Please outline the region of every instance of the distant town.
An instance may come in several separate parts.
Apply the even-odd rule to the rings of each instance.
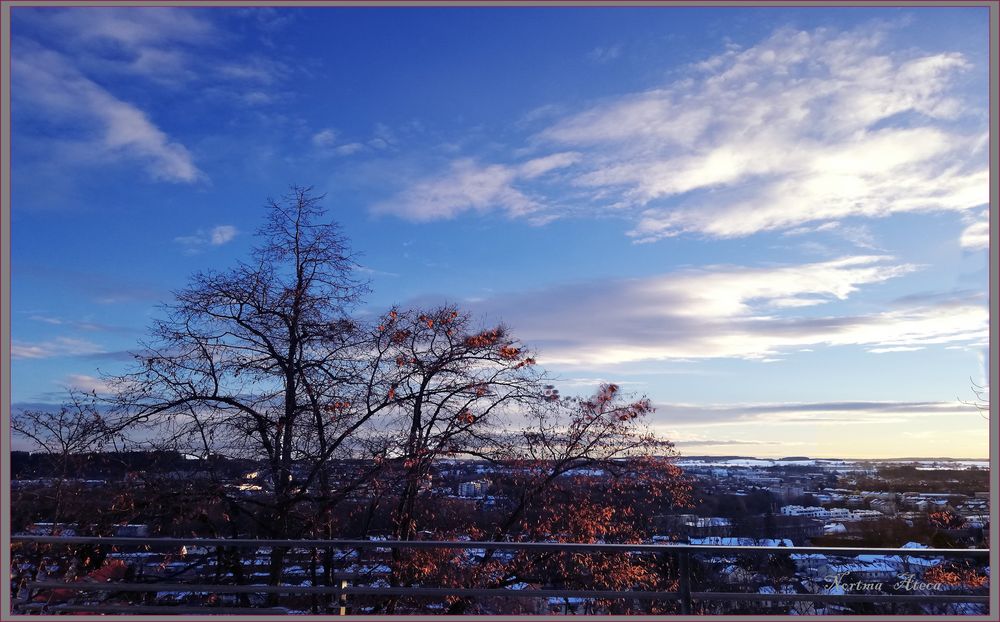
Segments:
[[[654,517],[644,543],[671,546],[683,544],[722,547],[862,547],[907,549],[987,547],[989,522],[988,462],[972,460],[901,460],[767,459],[703,456],[675,460],[692,483],[692,503],[685,509],[663,507]],[[55,479],[45,476],[50,456],[13,452],[13,532],[24,535],[100,536],[155,538],[186,536],[262,538],[248,522],[234,528],[234,519],[199,502],[199,491],[221,484],[229,495],[251,502],[268,494],[263,464],[221,458],[205,460],[169,453],[87,456],[77,477],[61,484],[82,494],[74,495],[75,508],[61,508],[68,520],[56,523],[43,519]],[[983,564],[960,564],[935,556],[889,554],[839,555],[832,553],[791,553],[783,560],[749,561],[727,553],[704,554],[700,559],[700,581],[705,585],[764,594],[831,594],[892,592],[913,593],[908,580],[929,594],[984,586],[990,568]],[[420,484],[422,492],[465,524],[490,523],[489,517],[511,503],[513,468],[470,459],[440,460]],[[166,553],[157,551],[107,553],[132,577],[194,580],[206,573],[218,573],[220,561],[203,546],[188,545]],[[386,586],[392,560],[388,548],[338,553],[332,560],[337,572],[353,575],[356,586]],[[63,576],[74,562],[51,555],[33,557],[25,551],[15,554],[14,591],[30,602],[29,583],[43,577]],[[551,597],[533,605],[526,611],[540,613],[613,612],[601,599]],[[736,611],[819,613],[857,613],[857,605],[822,605],[805,602],[779,603],[764,602]],[[99,512],[98,505],[119,496],[124,486],[140,490],[155,482],[155,490],[129,501],[140,506],[110,522],[115,512]],[[313,586],[317,571],[315,556],[296,560],[293,554],[282,576],[290,585]],[[360,532],[358,523],[344,532],[350,537],[384,542],[392,538],[388,525],[369,524]],[[569,482],[594,483],[611,476],[600,468],[572,469],[561,476]],[[145,603],[203,603],[200,596],[173,591],[146,597]],[[354,505],[363,507],[378,491],[363,486],[354,491]],[[482,562],[485,550],[472,548],[457,563],[471,566]],[[951,612],[978,614],[985,605],[961,603],[949,605]],[[249,564],[265,571],[271,549],[263,546]],[[345,479],[362,465],[344,462],[335,467]],[[433,611],[446,607],[445,601],[424,603],[411,611]],[[37,592],[33,598],[52,604],[68,597]],[[176,498],[176,508],[151,503],[165,495]],[[233,605],[247,596],[216,596]],[[377,612],[376,606],[359,604],[357,612]],[[531,584],[519,581],[508,589],[527,589]],[[509,563],[513,555],[496,554]]]
[[[845,545],[860,542],[870,546],[902,546],[898,540],[874,541],[891,525],[893,534],[910,534],[927,545],[982,546],[989,523],[989,464],[987,460],[848,460],[799,458],[771,459],[705,456],[680,458],[676,462],[695,482],[695,506],[685,511],[660,513],[657,527],[670,536],[654,536],[652,541],[721,542],[750,545],[763,541],[802,546],[813,544]],[[503,473],[484,461],[455,459],[441,461],[420,485],[431,495],[484,512],[510,500],[503,493]],[[45,472],[46,455],[14,451],[12,488],[17,496],[39,494],[52,484],[51,478],[37,477]],[[150,477],[145,471],[126,471],[121,464],[102,463],[102,456],[93,456],[85,478],[67,480],[69,484],[96,491],[114,489],[116,481]],[[245,462],[222,459],[229,476],[223,482],[233,493],[252,498],[267,486],[262,464],[239,469]],[[217,475],[218,463],[210,471],[202,461],[173,456],[175,470],[156,474],[156,478],[184,482],[208,481]],[[30,509],[18,517],[17,528],[31,534],[52,530],[52,523],[34,522]],[[173,535],[166,525],[144,524],[136,535]],[[563,475],[600,478],[606,474],[599,469],[577,469]],[[950,521],[942,530],[931,527],[930,516],[946,514]],[[78,526],[61,525],[60,530],[77,532]],[[354,494],[363,498],[366,490],[360,489]],[[116,527],[113,535],[125,535]]]

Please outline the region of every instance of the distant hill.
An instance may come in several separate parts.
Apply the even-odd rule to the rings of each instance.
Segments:
[[[738,460],[756,460],[759,459],[751,456],[727,455],[723,456],[701,455],[685,455],[680,456],[681,459],[688,460],[710,460],[715,461]]]
[[[742,460],[755,460],[779,462],[784,461],[801,461],[810,460],[830,462],[842,461],[857,462],[930,462],[936,461],[945,462],[968,462],[989,461],[986,457],[975,458],[957,457],[928,457],[872,458],[828,457],[814,459],[806,456],[794,456],[778,458],[766,458],[738,455],[694,455],[682,454],[679,458],[684,460],[719,461]]]
[[[989,461],[988,457],[977,458],[947,457],[903,457],[901,458],[873,459],[873,460],[892,461],[913,461],[917,462],[922,461]]]

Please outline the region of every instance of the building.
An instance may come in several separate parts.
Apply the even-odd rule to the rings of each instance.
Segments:
[[[871,582],[889,582],[897,580],[898,570],[892,565],[883,560],[863,560],[859,559],[854,561],[830,562],[821,568],[820,577],[842,577],[841,583],[849,583],[854,581]]]
[[[780,485],[770,487],[769,490],[781,499],[785,501],[798,498],[804,495],[805,491],[804,487],[801,485],[789,484],[778,484]]]
[[[788,505],[780,508],[780,513],[785,516],[796,516],[814,518],[824,519],[829,517],[829,510],[819,507],[814,506],[806,507],[798,505]]]
[[[732,534],[732,520],[722,517],[710,517],[688,516],[680,523],[678,531],[683,535],[691,537],[724,536],[728,536]]]
[[[457,492],[459,496],[467,498],[477,498],[482,496],[488,487],[488,483],[481,481],[471,481],[469,482],[464,482],[458,485]]]
[[[896,503],[894,500],[880,499],[876,499],[871,502],[870,506],[872,510],[875,510],[887,516],[895,516],[897,511]]]
[[[767,595],[782,594],[786,595],[799,593],[795,586],[790,584],[783,584],[777,588],[767,585],[763,586],[758,589],[758,594]],[[787,606],[788,601],[782,600],[777,600],[773,601],[767,600],[760,600],[760,605],[767,608],[783,607]]]
[[[124,525],[117,525],[114,529],[114,537],[149,537],[150,531],[148,524],[126,524]]]

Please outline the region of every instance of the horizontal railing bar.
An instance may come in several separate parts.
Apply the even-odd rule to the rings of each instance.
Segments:
[[[186,615],[207,614],[230,615],[288,615],[287,609],[262,608],[216,607],[192,607],[173,605],[152,606],[134,605],[51,605],[43,603],[35,603],[21,607],[29,611],[40,610],[44,613],[75,612],[106,613],[126,613],[136,615],[148,614],[161,615]]]
[[[693,592],[691,596],[693,600],[712,601],[773,601],[796,602],[864,602],[880,603],[891,602],[904,603],[908,602],[929,603],[988,603],[990,597],[986,595],[956,595],[952,594],[935,596],[911,594],[780,594],[745,593]]]
[[[681,595],[677,592],[630,591],[575,590],[558,590],[532,589],[518,590],[496,589],[442,588],[403,587],[397,588],[357,588],[349,587],[345,591],[348,595],[435,596],[491,596],[535,598],[584,598],[607,599],[670,600],[679,600]],[[713,599],[714,593],[692,593],[692,599],[711,600],[741,600],[760,601],[779,600],[798,601],[887,602],[900,601],[949,603],[954,602],[989,602],[989,596],[971,596],[952,595],[936,597],[932,596],[905,595],[901,598],[887,594],[875,595],[874,600],[863,594],[833,595],[811,594],[773,595],[756,593],[738,594],[725,594],[726,598]],[[738,596],[742,598],[728,598],[728,596]]]
[[[60,589],[84,592],[138,592],[235,593],[344,594],[358,596],[457,596],[480,597],[630,599],[645,600],[678,600],[681,594],[675,592],[588,590],[528,589],[521,590],[503,589],[400,587],[376,588],[361,587],[296,586],[161,584],[142,584],[33,582],[28,584],[29,589]],[[691,594],[692,600],[719,601],[832,602],[880,602],[957,603],[988,603],[989,595],[846,594],[813,594],[696,592]]]
[[[225,593],[239,594],[256,593],[321,594],[341,594],[345,591],[338,586],[304,586],[282,585],[277,586],[259,585],[192,584],[164,583],[94,583],[80,582],[76,583],[54,582],[27,582],[28,589],[65,590],[84,592],[158,592]]]
[[[680,595],[676,592],[594,590],[517,589],[489,588],[453,588],[407,587],[374,588],[364,587],[349,587],[344,590],[346,594],[356,596],[436,596],[440,597],[451,596],[529,598],[580,598],[613,599],[665,600],[677,600]]]
[[[371,588],[367,587],[293,586],[179,584],[173,583],[150,584],[30,582],[26,585],[30,589],[58,589],[85,592],[173,592],[258,593],[335,594],[360,595],[433,596],[495,596],[518,597],[573,597],[657,599],[676,599],[679,595],[675,592],[596,590],[507,589],[499,588],[448,588],[402,587]]]
[[[802,554],[820,554],[850,556],[871,554],[880,555],[971,557],[988,557],[990,549],[922,549],[855,547],[791,547],[744,545],[640,544],[610,544],[534,542],[434,541],[314,540],[195,538],[168,538],[11,535],[11,541],[56,544],[105,544],[113,546],[179,546],[186,545],[244,547],[333,548],[354,548],[358,549],[389,548],[431,549],[438,548],[560,551],[577,552],[637,552],[660,553],[675,551],[706,552],[747,552]]]

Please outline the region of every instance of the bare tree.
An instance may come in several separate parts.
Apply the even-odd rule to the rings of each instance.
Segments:
[[[371,334],[373,353],[366,392],[367,407],[369,411],[387,401],[391,404],[389,428],[395,437],[390,439],[391,457],[403,481],[393,517],[397,539],[411,539],[416,531],[414,509],[420,487],[435,460],[448,455],[471,454],[495,443],[495,431],[502,426],[504,416],[513,410],[526,408],[540,399],[539,373],[535,369],[534,357],[501,326],[476,330],[470,317],[453,307],[447,306],[425,312],[391,310]]]
[[[646,424],[646,419],[654,410],[648,398],[631,399],[614,384],[603,384],[594,395],[586,398],[562,397],[554,386],[546,386],[543,403],[532,410],[524,426],[517,430],[509,442],[487,456],[499,464],[517,465],[514,488],[517,494],[506,518],[495,527],[495,538],[516,534],[534,533],[539,537],[551,538],[553,532],[566,529],[552,527],[573,516],[557,509],[561,505],[550,499],[552,495],[566,494],[565,482],[582,483],[598,473],[605,477],[606,490],[622,496],[617,499],[606,499],[596,502],[598,506],[609,501],[614,505],[636,491],[650,499],[662,499],[669,504],[685,504],[690,487],[672,460],[676,453],[672,443],[655,434]],[[621,520],[619,526],[633,529],[637,526]],[[580,515],[585,500],[578,496]],[[576,535],[583,539],[592,537],[581,532]]]
[[[157,322],[136,370],[112,380],[118,392],[115,412],[119,421],[146,425],[157,439],[169,439],[176,447],[207,454],[216,452],[265,460],[269,503],[253,513],[261,529],[275,537],[291,537],[296,529],[291,513],[317,489],[326,500],[334,497],[326,467],[335,456],[351,455],[365,448],[356,442],[365,423],[380,411],[351,406],[351,393],[359,384],[360,332],[348,313],[367,287],[356,278],[356,263],[337,225],[324,220],[324,210],[309,188],[294,187],[281,201],[269,200],[267,221],[257,233],[259,242],[249,260],[229,270],[197,273],[166,309],[166,318]],[[282,551],[275,551],[272,582],[279,578]]]
[[[96,397],[70,390],[68,400],[57,411],[37,410],[22,410],[12,414],[11,425],[14,434],[30,442],[36,450],[47,455],[53,462],[55,481],[53,492],[54,507],[52,521],[54,530],[61,517],[66,483],[82,453],[99,451],[112,437],[115,432],[108,424],[98,409]]]
[[[471,436],[457,436],[451,440],[461,452],[489,462],[497,504],[488,514],[462,515],[459,507],[444,505],[431,494],[418,492],[414,509],[409,515],[416,529],[429,531],[435,540],[463,537],[486,540],[597,542],[641,542],[650,536],[655,515],[668,506],[683,506],[689,502],[691,486],[673,459],[676,454],[671,443],[655,435],[644,421],[653,410],[647,398],[633,399],[609,383],[587,398],[561,397],[553,385],[536,385],[502,417],[495,417]],[[486,550],[472,566],[454,561],[454,552],[443,550],[412,551],[397,561],[399,582],[432,583],[461,587],[502,587],[520,583],[553,583],[585,589],[669,589],[663,582],[677,569],[658,568],[647,558],[626,554],[566,555],[554,552],[499,556],[495,550]],[[473,603],[465,598],[452,601],[450,613],[464,613]]]
[[[970,401],[959,399],[961,403],[975,407],[983,418],[988,420],[990,415],[989,387],[978,384],[970,379],[970,382],[975,399]]]
[[[254,532],[277,538],[341,535],[350,511],[364,510],[363,532],[375,517],[389,522],[396,540],[414,539],[423,528],[438,532],[435,499],[426,484],[436,460],[459,454],[487,460],[512,477],[515,492],[494,523],[477,532],[466,522],[460,527],[475,537],[558,538],[635,540],[650,520],[626,506],[610,532],[601,523],[625,499],[646,497],[681,504],[687,492],[678,469],[667,460],[673,449],[639,424],[651,410],[648,400],[627,401],[615,385],[606,385],[591,399],[565,399],[546,384],[531,352],[501,325],[484,328],[450,305],[426,311],[393,309],[367,324],[350,315],[366,289],[344,237],[307,188],[295,188],[281,200],[272,202],[250,259],[229,270],[198,273],[175,295],[130,372],[108,380],[115,390],[112,429],[131,427],[133,440],[153,439],[157,445],[206,457],[219,454],[262,462],[262,490],[253,498],[234,494],[221,482],[215,487],[225,506],[255,524]],[[421,579],[410,571],[419,568],[395,548],[393,581],[399,585]],[[602,575],[610,586],[619,570],[636,581],[641,574],[635,565],[622,561]],[[286,551],[276,546],[271,553],[270,583],[279,583]],[[580,482],[574,471],[599,468],[612,478]],[[331,583],[333,562],[329,550],[323,562],[325,584]],[[504,576],[540,575],[544,567],[536,565]],[[559,567],[565,577],[573,570]]]

